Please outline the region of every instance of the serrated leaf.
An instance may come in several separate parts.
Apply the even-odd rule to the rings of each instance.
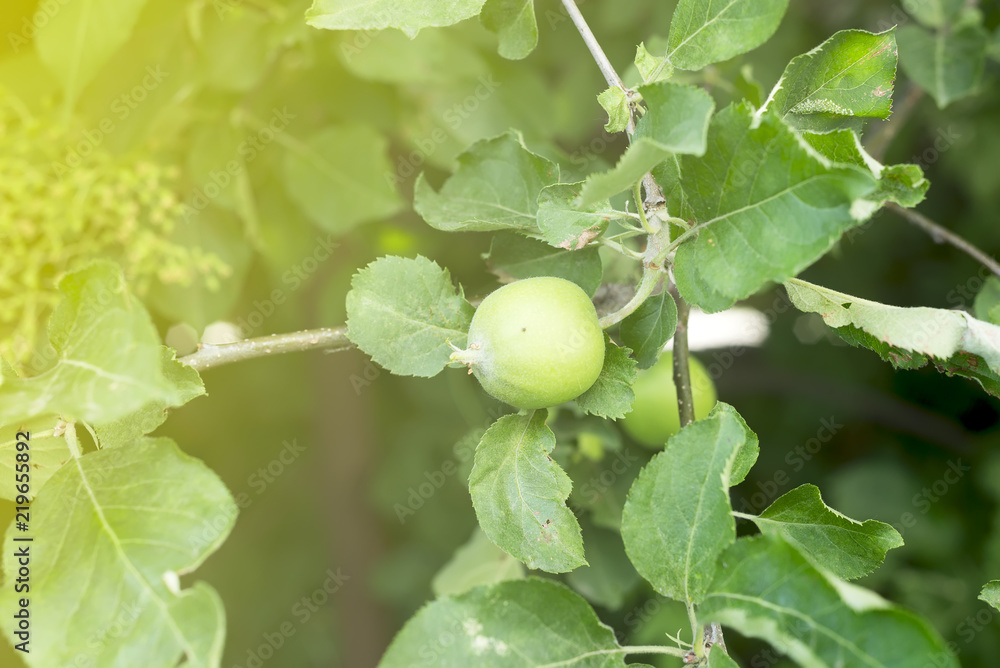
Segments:
[[[973,306],[975,315],[977,319],[994,324],[1000,324],[1000,280],[995,276],[990,276],[985,280],[981,289],[976,295]]]
[[[918,2],[912,2],[905,5],[907,11],[923,24],[932,28],[940,28],[946,26],[958,13],[966,3],[965,0],[922,0]]]
[[[625,92],[620,86],[611,86],[597,96],[598,102],[608,115],[609,119],[604,127],[607,132],[612,133],[622,132],[626,129],[631,115],[629,101]]]
[[[788,0],[680,0],[674,12],[669,33],[667,57],[675,67],[688,70],[698,70],[710,64],[723,61],[756,48],[769,39],[777,29],[787,8]]]
[[[438,597],[460,594],[480,585],[486,585],[508,580],[525,578],[525,571],[522,564],[499,548],[477,527],[468,541],[457,550],[452,557],[438,572],[432,581],[431,586],[434,595]]]
[[[724,413],[736,419],[743,429],[743,438],[742,443],[738,449],[729,474],[729,483],[731,487],[743,482],[759,456],[759,439],[757,435],[749,426],[741,415],[731,405],[718,401],[708,416],[711,416],[716,413]]]
[[[631,144],[622,156],[615,168],[607,172],[590,175],[584,183],[581,194],[582,204],[587,205],[599,202],[629,189],[656,165],[672,154],[702,155],[706,152],[708,128],[715,102],[703,89],[664,81],[639,87],[648,111],[639,121]]]
[[[942,668],[958,668],[958,664],[944,640],[923,620],[886,602],[873,593],[841,581],[817,569],[791,546],[779,540],[760,536],[740,539],[721,556],[716,577],[698,612],[699,619],[722,623],[744,635],[763,639],[802,666],[813,668],[834,668],[840,666],[920,666],[931,663]]]
[[[591,388],[575,399],[578,406],[587,413],[610,419],[619,419],[630,411],[634,398],[632,384],[636,376],[636,361],[629,355],[631,351],[627,348],[621,348],[616,345],[605,334],[606,344],[604,363],[600,375]]]
[[[370,126],[359,124],[329,127],[305,139],[287,141],[282,173],[284,184],[291,198],[318,227],[341,235],[361,223],[388,217],[398,212],[403,204],[393,184],[393,169],[386,155],[387,145],[386,139]]]
[[[451,352],[450,343],[463,348],[474,309],[454,287],[449,272],[425,257],[407,258],[387,256],[373,262],[354,276],[346,301],[348,337],[377,363],[395,374],[428,377],[435,375],[448,363]]]
[[[18,494],[15,486],[18,482],[15,476],[20,472],[16,470],[18,464],[17,457],[19,452],[27,452],[30,466],[30,485],[29,498],[34,498],[45,483],[71,456],[66,440],[54,433],[60,421],[57,415],[46,415],[37,417],[0,427],[0,486],[0,499],[15,500]],[[27,450],[18,447],[19,442],[27,446]]]
[[[147,0],[80,0],[61,4],[54,10],[48,6],[40,6],[34,27],[38,27],[34,42],[42,61],[60,83],[64,91],[67,106],[72,106],[87,85],[110,59],[129,39]]]
[[[816,151],[833,162],[845,165],[853,165],[869,170],[878,181],[876,189],[866,198],[880,206],[886,202],[895,202],[907,208],[914,207],[922,201],[930,185],[919,166],[911,164],[904,164],[884,166],[870,156],[861,144],[858,136],[853,130],[842,129],[824,133],[803,132],[802,137]]]
[[[459,168],[444,184],[438,192],[434,191],[421,173],[415,184],[414,208],[431,227],[445,231],[493,231],[507,229],[537,231],[536,216],[538,208],[537,200],[542,189],[559,181],[559,167],[548,160],[529,151],[524,145],[521,136],[513,131],[497,137],[476,142],[458,158]]]
[[[537,223],[543,238],[551,245],[569,250],[580,250],[604,232],[611,221],[625,218],[624,214],[613,209],[607,199],[585,206],[579,204],[582,182],[571,184],[557,184],[544,188],[539,195],[538,202]]]
[[[989,35],[980,24],[967,24],[948,30],[943,30],[933,33],[915,25],[905,26],[899,30],[898,37],[901,67],[909,77],[935,99],[938,107],[943,109],[953,102],[976,92],[981,84],[989,39]]]
[[[72,665],[87,657],[91,666],[131,665],[141,655],[143,666],[169,668],[185,656],[193,666],[220,666],[226,622],[221,600],[213,588],[203,583],[173,592],[166,579],[195,570],[223,541],[232,527],[238,511],[235,502],[220,480],[202,463],[183,454],[169,439],[151,439],[127,447],[91,452],[63,466],[40,491],[31,508],[32,568],[40,575],[31,582],[32,630],[40,637],[60,637],[60,642],[31,644],[31,653],[24,655],[32,667]],[[12,540],[20,535],[11,525],[4,544],[4,575],[9,583],[17,572],[16,548],[26,545]],[[10,587],[0,593],[0,608],[9,619],[18,597]],[[12,627],[8,624],[3,631],[11,639]]]
[[[788,65],[765,106],[795,125],[795,116],[814,115],[840,117],[886,118],[891,111],[893,84],[896,70],[897,52],[895,35],[892,30],[876,34],[860,30],[847,30],[838,32],[812,51],[794,58]]]
[[[729,499],[730,475],[738,452],[747,439],[744,425],[729,411],[714,411],[709,417],[686,426],[668,441],[664,451],[654,456],[632,485],[623,513],[621,530],[627,553],[638,571],[660,594],[684,602],[698,603],[707,591],[715,570],[717,557],[735,540],[736,532]]]
[[[85,421],[94,426],[112,422],[155,400],[174,407],[186,401],[184,392],[162,374],[161,367],[161,346],[158,334],[142,304],[128,293],[121,270],[113,263],[100,261],[65,276],[58,285],[63,298],[49,320],[49,339],[57,354],[57,361],[53,367],[35,377],[19,378],[4,375],[0,384],[0,424],[7,424],[45,414],[57,414],[69,421]]]
[[[151,433],[166,420],[168,405],[160,400],[155,400],[142,407],[137,411],[110,423],[95,427],[101,448],[113,448],[132,442],[140,437]],[[197,397],[205,394],[204,384],[196,370],[176,360],[174,349],[163,346],[161,354],[161,368],[164,378],[175,386],[180,393],[178,405],[183,405]]]
[[[555,444],[555,436],[545,424],[547,411],[532,411],[525,415],[508,415],[497,420],[484,435],[478,446],[469,480],[469,489],[480,525],[486,534],[496,545],[531,568],[556,573],[569,571],[586,563],[579,524],[565,503],[573,484],[564,471],[548,456]]]
[[[663,80],[669,79],[673,73],[673,68],[666,56],[660,57],[653,56],[647,49],[644,43],[640,43],[637,48],[634,63],[644,83],[654,83]]]
[[[417,3],[399,2],[395,0],[315,0],[305,16],[307,23],[316,28],[335,30],[379,30],[387,28],[397,28],[412,38],[423,28],[451,25],[479,14],[485,0],[429,0]]]
[[[680,246],[676,254],[675,277],[683,298],[709,312],[720,311],[755,292],[768,282],[783,280],[800,272],[828,251],[844,232],[865,220],[875,209],[865,198],[876,186],[870,172],[853,166],[837,166],[825,162],[802,144],[802,140],[774,114],[765,114],[756,126],[751,110],[743,105],[727,108],[714,117],[708,139],[714,150],[701,159],[682,155],[676,175],[664,174],[660,184],[667,184],[668,207],[675,216],[694,221],[698,236]]]
[[[978,597],[978,599],[987,603],[995,609],[1000,610],[1000,580],[993,580],[984,585]]]
[[[487,0],[481,12],[481,21],[488,30],[497,34],[499,41],[498,52],[502,57],[513,60],[523,59],[533,51],[538,41],[538,30],[534,8],[534,0]]]
[[[725,651],[720,644],[716,644],[711,649],[708,662],[706,668],[739,668],[739,666]]]
[[[623,344],[632,349],[639,369],[649,368],[655,363],[668,340],[673,337],[677,322],[677,314],[676,305],[672,296],[664,289],[658,294],[650,297],[633,313],[622,321],[620,328],[620,336]]]
[[[922,307],[910,308],[890,306],[854,297],[793,278],[784,284],[792,303],[801,311],[821,314],[826,323],[851,345],[866,347],[878,353],[883,360],[890,361],[896,368],[913,369],[920,368],[930,361],[941,371],[950,375],[959,375],[977,380],[989,394],[1000,397],[1000,326],[978,320],[964,312]]]
[[[872,572],[882,564],[887,551],[903,545],[902,537],[890,525],[873,520],[857,522],[829,508],[823,501],[818,487],[807,484],[796,488],[781,496],[759,515],[749,517],[765,535],[779,536],[795,547],[815,564],[846,580],[856,579]]]
[[[572,281],[592,296],[601,285],[603,270],[597,247],[589,247],[578,250],[554,247],[543,242],[512,233],[498,233],[493,238],[489,253],[486,257],[490,270],[504,282],[539,276],[553,276]]]
[[[557,581],[532,578],[479,587],[459,596],[442,598],[427,605],[408,621],[396,636],[379,664],[379,668],[535,668],[546,666],[586,666],[590,668],[624,668],[624,654],[614,651],[619,648],[613,630],[603,624],[585,600]]]

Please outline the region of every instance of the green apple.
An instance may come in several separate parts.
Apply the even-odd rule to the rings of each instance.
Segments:
[[[680,430],[680,423],[676,389],[673,379],[673,353],[664,353],[652,367],[639,372],[633,387],[635,398],[630,412],[624,417],[623,424],[626,432],[639,443],[650,448],[662,448],[668,439]],[[695,419],[701,419],[707,416],[717,402],[716,389],[704,366],[693,355],[690,359],[690,370],[694,405]]]

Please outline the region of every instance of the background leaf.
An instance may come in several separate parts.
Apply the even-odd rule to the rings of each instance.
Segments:
[[[419,3],[400,3],[393,0],[315,0],[306,14],[306,22],[314,27],[332,30],[354,30],[398,28],[412,38],[423,28],[450,25],[477,15],[485,0],[426,0]]]
[[[181,591],[172,591],[164,577],[193,571],[221,544],[234,524],[237,506],[219,479],[200,462],[181,453],[171,440],[159,439],[115,449],[90,453],[61,468],[48,482],[32,504],[32,566],[36,575],[32,582],[32,629],[38,637],[60,637],[60,643],[31,643],[31,653],[24,655],[31,666],[71,665],[85,659],[102,666],[129,664],[137,655],[150,668],[170,668],[185,656],[193,666],[220,666],[226,624],[221,600],[213,588],[201,582]],[[17,561],[10,556],[23,544],[12,541],[19,535],[11,525],[5,540],[4,572],[7,583],[16,577]],[[13,614],[17,596],[11,587],[0,593],[0,607],[6,616]],[[107,632],[117,622],[120,633],[112,635]],[[87,578],[80,578],[79,566],[86,568]],[[12,628],[3,629],[10,639]]]
[[[898,35],[900,63],[905,73],[936,100],[938,107],[943,109],[955,101],[975,93],[981,84],[989,37],[983,26],[976,24],[966,24],[951,30],[942,30],[932,33],[920,27],[912,25],[901,28]]]
[[[437,374],[449,361],[451,351],[448,342],[463,348],[474,309],[452,285],[450,273],[424,257],[408,258],[386,256],[373,262],[354,276],[346,301],[348,337],[377,363],[395,374],[429,377]]]
[[[610,222],[624,218],[624,214],[613,209],[607,199],[585,206],[579,204],[582,182],[574,184],[557,184],[544,188],[538,197],[537,223],[543,237],[550,245],[571,250],[580,250],[606,230]]]
[[[505,58],[517,60],[527,57],[534,49],[538,41],[538,29],[534,9],[534,0],[487,0],[482,10],[481,21],[487,29],[497,34],[499,41],[498,52]]]
[[[469,481],[469,489],[480,525],[488,537],[506,552],[526,564],[528,568],[557,573],[569,571],[586,563],[579,525],[574,515],[565,503],[573,484],[564,471],[548,457],[555,444],[555,436],[545,424],[546,411],[532,411],[526,415],[508,415],[497,420],[484,435],[476,451],[475,462]]]
[[[667,56],[674,67],[690,70],[698,70],[710,64],[723,61],[751,50],[767,41],[776,31],[787,8],[788,0],[680,0],[675,10],[671,23]]]
[[[444,184],[438,192],[434,191],[421,173],[415,185],[414,208],[431,227],[445,231],[491,231],[505,229],[537,230],[535,217],[538,209],[537,200],[542,189],[559,181],[559,167],[546,159],[532,153],[525,147],[519,133],[509,132],[498,137],[477,142],[458,158],[459,168]]]
[[[669,440],[664,451],[653,457],[632,485],[623,513],[621,530],[627,554],[638,571],[660,594],[684,602],[700,602],[707,591],[715,570],[716,558],[735,540],[736,532],[729,500],[729,477],[738,451],[747,438],[744,428],[731,412],[714,412],[707,418],[688,425]]]
[[[24,437],[18,438],[18,432],[27,432],[30,457],[30,489],[29,498],[34,498],[45,483],[71,456],[66,439],[53,433],[60,424],[60,419],[54,415],[45,415],[13,423],[0,427],[0,495],[1,499],[14,500],[17,496],[16,484],[17,446],[18,441],[25,442]]]
[[[623,655],[601,651],[618,649],[613,630],[602,623],[583,599],[561,583],[534,578],[481,587],[459,596],[443,598],[429,604],[411,618],[396,637],[379,664],[379,668],[400,668],[478,666],[485,668],[539,668],[552,665],[584,665],[599,668],[625,667]]]
[[[823,501],[818,487],[807,484],[793,489],[777,499],[757,517],[749,517],[765,535],[777,535],[795,547],[818,567],[823,568],[846,580],[856,579],[872,572],[883,563],[887,550],[903,546],[902,536],[890,525],[873,520],[857,522],[829,508]]]
[[[319,228],[340,234],[361,223],[391,216],[401,209],[402,203],[392,184],[393,169],[385,155],[387,144],[384,138],[371,127],[363,125],[329,127],[305,139],[288,141],[283,168],[284,182],[290,196]]]
[[[922,620],[889,604],[874,594],[840,581],[818,570],[792,547],[779,540],[756,537],[741,539],[720,557],[718,575],[698,612],[699,619],[720,622],[744,635],[763,639],[801,665],[822,668],[851,665],[889,666],[922,665],[932,659],[943,668],[957,668],[958,664],[945,642]]]
[[[468,541],[457,549],[452,558],[435,576],[431,583],[433,594],[438,597],[463,593],[475,587],[525,577],[525,571],[523,565],[498,547],[477,527]]]

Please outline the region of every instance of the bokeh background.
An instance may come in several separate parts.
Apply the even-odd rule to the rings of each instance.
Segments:
[[[487,234],[450,235],[430,229],[409,208],[413,179],[423,169],[439,184],[468,143],[516,127],[530,147],[580,174],[614,163],[624,144],[601,129],[606,119],[595,99],[605,82],[556,1],[538,0],[539,48],[523,62],[498,58],[494,38],[474,20],[407,39],[400,33],[333,33],[307,28],[302,18],[308,2],[274,0],[146,0],[132,35],[70,100],[40,57],[34,34],[52,12],[67,11],[65,2],[6,0],[0,14],[0,332],[4,353],[26,371],[37,371],[29,352],[53,303],[55,278],[97,255],[119,260],[160,327],[182,350],[213,321],[238,323],[248,336],[342,324],[351,274],[381,254],[424,255],[449,268],[468,296],[483,296],[498,285],[480,256],[490,248]],[[214,584],[227,604],[227,665],[373,666],[400,625],[431,597],[433,577],[472,536],[476,523],[466,487],[468,438],[501,410],[459,369],[429,380],[391,377],[354,352],[287,355],[206,371],[208,395],[176,411],[160,431],[216,471],[244,505],[232,536],[193,577]],[[702,351],[722,399],[734,405],[761,438],[761,459],[733,497],[754,509],[799,484],[816,483],[830,505],[857,519],[875,518],[895,524],[906,540],[864,584],[927,617],[959,650],[963,666],[993,666],[1000,647],[1000,621],[976,596],[983,582],[1000,577],[1000,404],[971,382],[926,370],[898,373],[869,352],[848,347],[773,288],[749,300],[771,320],[771,334],[762,348]],[[994,64],[979,94],[940,111],[929,97],[915,98],[912,113],[888,147],[887,162],[919,162],[933,184],[920,210],[992,254],[1000,252],[1000,89]],[[881,213],[803,275],[805,279],[854,295],[894,305],[969,308],[986,275],[976,263],[889,213]],[[630,643],[657,642],[686,625],[684,610],[655,596],[629,568],[605,504],[615,504],[650,453],[621,437],[631,463],[625,473],[609,475],[607,466],[566,462],[593,494],[577,495],[592,566],[567,578]],[[777,35],[763,47],[698,77],[722,105],[771,88],[790,58],[809,50],[840,28],[879,30],[911,21],[901,5],[883,0],[793,0]],[[641,40],[652,47],[666,36],[675,2],[591,0],[580,5],[612,60],[624,72]],[[325,183],[323,170],[352,171],[382,175],[368,192]],[[763,647],[734,636],[728,642],[744,665],[784,665]],[[626,283],[634,279],[627,267],[609,262],[604,280]],[[981,3],[990,31],[1000,23],[997,3]],[[53,171],[67,162],[70,184],[92,184],[85,197]],[[941,482],[954,467],[970,467],[955,484]],[[228,184],[218,176],[234,158],[240,164]],[[912,88],[902,74],[897,83],[897,104]],[[0,665],[22,665],[2,646]],[[189,221],[181,203],[199,209]]]

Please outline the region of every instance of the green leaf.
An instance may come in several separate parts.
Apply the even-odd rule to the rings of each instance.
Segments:
[[[588,564],[573,571],[566,576],[567,583],[590,602],[612,610],[620,610],[641,580],[625,553],[620,534],[615,531],[595,527],[585,522],[582,526]]]
[[[897,51],[895,36],[892,30],[877,34],[859,30],[845,30],[835,34],[814,50],[792,59],[765,105],[794,124],[797,116],[885,118],[891,113],[893,86],[896,71]]]
[[[388,28],[397,28],[412,38],[423,28],[451,25],[477,15],[484,4],[484,0],[426,0],[418,3],[400,2],[393,0],[315,0],[305,15],[308,24],[317,28],[333,30],[378,30]]]
[[[620,86],[612,86],[598,95],[597,99],[602,108],[607,112],[609,119],[604,127],[607,132],[612,133],[623,132],[626,128],[630,118],[630,106],[627,94]]]
[[[757,435],[748,425],[743,418],[731,405],[718,401],[710,413],[709,417],[716,413],[723,413],[736,419],[743,428],[743,440],[736,454],[729,476],[729,483],[731,487],[743,482],[759,456],[759,439]]]
[[[0,425],[44,414],[57,414],[69,421],[84,421],[96,426],[112,422],[154,401],[173,407],[184,403],[187,395],[161,372],[161,340],[140,302],[128,293],[121,270],[110,262],[100,261],[65,276],[58,285],[63,297],[49,320],[49,339],[57,355],[57,364],[37,376],[25,378],[4,376],[0,381]]]
[[[503,550],[526,564],[530,568],[556,573],[566,572],[585,564],[580,528],[574,515],[565,504],[573,485],[565,472],[548,456],[555,444],[555,436],[545,424],[547,411],[532,411],[526,415],[510,415],[502,417],[493,424],[479,443],[469,481],[469,489],[480,525],[488,537]]]
[[[711,648],[708,662],[706,668],[739,668],[739,666],[726,652],[721,645],[717,644]]]
[[[964,312],[923,307],[909,308],[890,306],[854,297],[793,278],[784,284],[792,303],[801,311],[820,314],[826,323],[848,342],[877,352],[883,360],[891,362],[895,368],[912,369],[920,368],[930,361],[941,371],[950,375],[959,375],[977,380],[989,394],[1000,397],[1000,326],[975,319]]]
[[[557,165],[529,151],[518,133],[508,132],[497,137],[476,142],[458,158],[459,168],[436,193],[421,174],[415,183],[414,208],[431,227],[445,231],[492,231],[506,229],[537,231],[536,217],[539,195],[542,189],[559,181],[559,170]]]
[[[680,0],[674,12],[669,33],[667,58],[676,67],[688,70],[698,70],[710,64],[723,61],[752,50],[767,41],[776,31],[787,8],[788,0]]]
[[[473,80],[490,75],[490,68],[477,49],[446,31],[433,30],[421,32],[414,40],[397,31],[384,31],[365,34],[362,43],[356,33],[344,33],[339,49],[340,61],[347,70],[359,78],[403,86],[418,85],[440,87]],[[436,143],[431,143],[431,153],[436,147]]]
[[[640,43],[637,48],[634,63],[644,83],[654,83],[660,81],[669,79],[673,73],[673,68],[669,61],[666,57],[657,57],[652,55],[646,48],[644,43]]]
[[[729,500],[730,477],[738,452],[746,441],[746,431],[734,411],[715,411],[710,416],[685,427],[668,441],[665,450],[653,457],[632,485],[624,508],[621,529],[627,553],[640,574],[662,595],[685,602],[699,603],[707,591],[715,570],[717,557],[735,540],[736,532]]]
[[[823,568],[846,580],[856,579],[872,572],[882,564],[887,551],[903,545],[902,537],[890,525],[873,520],[857,522],[829,508],[823,501],[818,487],[807,484],[793,489],[777,499],[757,517],[749,517],[765,535],[779,536],[795,547],[819,568]]]
[[[32,543],[13,542],[19,535],[11,525],[4,544],[5,555],[13,555],[18,547],[30,546],[35,577],[31,583],[31,629],[39,638],[58,637],[60,642],[31,643],[31,666],[69,666],[86,657],[90,666],[132,665],[139,655],[144,666],[168,668],[185,656],[192,666],[220,666],[225,630],[225,617],[221,600],[213,588],[201,582],[181,591],[170,584],[180,574],[193,572],[221,544],[233,526],[238,511],[235,502],[220,480],[203,463],[185,455],[169,439],[152,439],[126,447],[92,452],[63,466],[40,491],[31,508]],[[18,601],[12,587],[0,592],[0,609],[9,620]],[[4,573],[7,583],[17,576],[17,560],[4,558]],[[11,639],[12,625],[5,625],[4,632]]]
[[[489,253],[486,257],[490,270],[504,282],[539,276],[554,276],[569,280],[580,286],[591,297],[601,285],[603,270],[597,247],[588,247],[578,250],[556,248],[543,242],[512,233],[497,233],[493,238]]]
[[[1000,580],[993,580],[984,585],[979,595],[978,599],[987,603],[996,609],[1000,611]]]
[[[111,448],[128,444],[143,436],[151,433],[166,421],[168,405],[161,400],[154,400],[136,411],[113,422],[95,427],[101,448]],[[161,354],[161,370],[164,378],[178,389],[180,396],[178,405],[183,405],[197,397],[205,394],[204,384],[196,370],[176,360],[174,349],[163,346]]]
[[[673,337],[677,322],[677,314],[676,305],[672,296],[664,289],[658,294],[650,297],[633,313],[622,321],[620,328],[621,342],[632,349],[639,369],[645,369],[651,367],[659,357],[667,341]]]
[[[487,536],[477,527],[468,541],[457,550],[453,556],[434,577],[431,586],[434,595],[438,597],[463,593],[475,587],[525,577],[525,571],[521,563],[504,552],[491,542]]]
[[[864,199],[876,186],[870,173],[854,166],[831,166],[805,147],[799,137],[772,113],[756,119],[747,106],[743,105],[723,109],[712,121],[708,139],[714,150],[701,159],[685,156],[679,159],[679,174],[662,174],[670,211],[676,216],[696,222],[697,237],[677,248],[675,270],[677,285],[685,299],[707,311],[720,311],[755,292],[768,282],[783,280],[800,272],[828,251],[845,231],[858,225],[872,213],[875,205]],[[660,177],[662,167],[653,174]]]
[[[474,309],[464,298],[464,294],[453,286],[449,272],[425,257],[407,258],[386,256],[371,263],[354,276],[346,301],[348,337],[377,363],[394,374],[428,377],[436,375],[448,364],[451,351],[449,343],[463,348]]]
[[[285,142],[286,150],[282,174],[285,186],[292,200],[322,229],[339,234],[345,233],[360,223],[389,217],[401,210],[403,203],[393,185],[393,168],[386,156],[387,142],[376,130],[366,125],[345,125],[327,128],[303,140],[289,140]]]
[[[981,85],[989,39],[989,35],[980,24],[967,24],[948,30],[943,30],[933,33],[914,25],[906,26],[899,30],[898,39],[901,65],[906,74],[918,85],[934,98],[939,108],[944,108],[953,102],[976,93]]]
[[[118,50],[129,40],[140,13],[146,4],[146,0],[81,0],[61,4],[54,10],[48,5],[39,7],[35,25],[40,26],[35,37],[35,45],[42,60],[63,87],[67,107],[73,107],[83,90]]]
[[[482,10],[481,21],[488,30],[497,34],[499,41],[498,52],[502,57],[513,60],[519,60],[528,56],[536,47],[538,40],[538,30],[534,8],[534,0],[487,0]]]
[[[760,536],[740,539],[721,556],[716,577],[698,612],[699,619],[722,623],[744,635],[763,639],[800,665],[818,668],[834,668],[840,666],[921,666],[931,663],[942,668],[958,668],[958,664],[944,640],[923,620],[891,605],[873,593],[841,581],[815,567],[791,546],[779,540]]]
[[[990,276],[985,281],[982,288],[976,296],[974,302],[974,313],[977,319],[994,324],[1000,324],[1000,280],[995,276]]]
[[[17,458],[18,452],[24,452],[23,446],[19,449],[18,442],[28,445],[27,453],[30,460],[30,487],[29,498],[34,498],[45,483],[71,456],[66,440],[60,435],[56,435],[65,424],[56,415],[45,415],[0,427],[0,489],[0,498],[14,501],[19,493],[15,488],[18,463]]]
[[[575,399],[577,405],[587,413],[610,419],[618,419],[624,417],[631,409],[634,398],[632,384],[636,376],[636,361],[629,355],[631,351],[627,348],[621,348],[615,345],[606,334],[606,348],[604,362],[600,375],[591,388]]]
[[[932,28],[942,28],[951,22],[966,3],[965,0],[922,0],[918,2],[912,2],[905,5],[907,11],[923,24]]]
[[[607,199],[630,188],[655,166],[672,154],[702,155],[706,152],[708,128],[715,102],[704,90],[692,86],[667,82],[659,82],[639,87],[639,91],[647,105],[647,112],[638,122],[632,143],[622,156],[615,168],[607,172],[592,174],[585,182],[581,193],[582,203],[588,205]]]
[[[607,199],[585,206],[580,204],[580,194],[583,182],[571,184],[557,184],[544,188],[539,195],[538,204],[537,223],[543,237],[550,245],[569,250],[580,250],[604,232],[612,220],[620,220],[626,216],[622,213],[613,209]]]
[[[479,588],[458,596],[442,598],[427,605],[408,621],[396,636],[379,664],[379,668],[529,668],[548,666],[586,666],[590,668],[620,668],[626,665],[612,629],[603,624],[585,600],[560,583],[533,577]]]
[[[834,162],[843,165],[853,165],[869,170],[878,181],[876,190],[866,198],[879,206],[890,201],[909,208],[917,205],[922,201],[930,185],[918,165],[906,164],[883,166],[868,154],[861,144],[858,135],[851,129],[841,129],[825,133],[803,132],[801,137],[820,154]]]

